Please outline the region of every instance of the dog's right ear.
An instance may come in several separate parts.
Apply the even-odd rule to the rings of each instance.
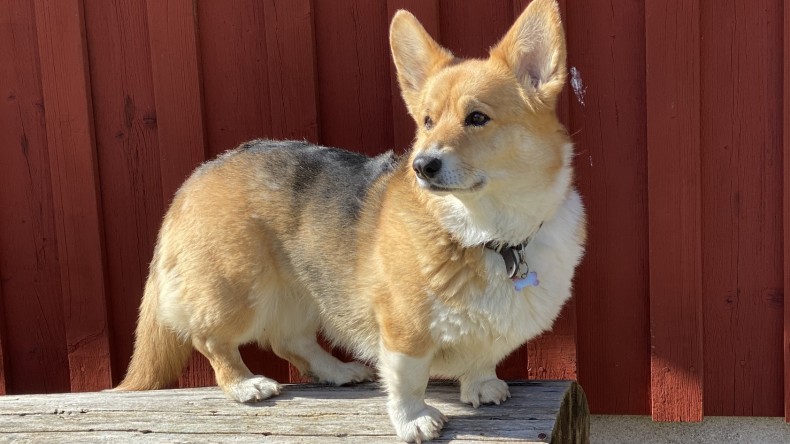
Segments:
[[[431,74],[450,63],[453,59],[453,55],[433,40],[416,18],[410,13],[404,10],[399,10],[393,17],[390,28],[390,44],[394,62],[396,66],[401,92],[409,112],[419,125],[419,117],[423,110],[418,110],[419,94],[427,79]]]

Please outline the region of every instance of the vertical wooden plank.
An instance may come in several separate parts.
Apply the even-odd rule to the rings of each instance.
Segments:
[[[103,244],[103,230],[99,201],[98,179],[84,26],[82,0],[68,0],[51,2],[35,0],[35,9],[45,110],[55,212],[55,218],[63,295],[71,391],[90,391],[111,387],[109,338],[106,313]]]
[[[783,114],[783,205],[784,279],[784,336],[783,340],[784,358],[784,414],[786,422],[790,422],[790,306],[787,295],[790,291],[790,9],[785,1],[784,8],[783,45]]]
[[[526,359],[528,379],[567,379],[574,380],[578,379],[577,364],[576,323],[576,307],[575,301],[572,297],[566,304],[558,317],[555,321],[552,329],[529,341],[526,346],[527,352]],[[513,367],[514,363],[506,361],[499,365]],[[524,362],[517,362],[519,368],[523,368]]]
[[[61,286],[53,211],[52,190],[38,55],[34,7],[28,0],[0,0],[0,80],[0,151],[3,157],[0,184],[0,284],[3,295],[1,309],[5,319],[6,393],[69,392],[69,372],[63,316]]]
[[[156,109],[163,202],[168,206],[174,193],[195,167],[205,160],[206,153],[201,82],[196,6],[195,0],[174,0],[165,2],[157,0],[146,0],[151,56],[153,84]],[[212,371],[206,359],[195,352],[180,382],[181,387],[207,386],[215,384]]]
[[[221,2],[210,1],[200,2],[197,10],[200,36],[200,54],[206,119],[205,123],[208,147],[207,158],[211,158],[226,150],[234,148],[240,143],[259,137],[272,137],[272,118],[270,110],[270,93],[268,73],[268,62],[265,33],[264,6],[260,1],[244,0],[245,1]]]
[[[511,0],[489,0],[484,6],[479,3],[467,1],[440,0],[440,43],[458,56],[466,58],[475,57],[487,57],[489,48],[496,44],[513,23],[513,4]]]
[[[701,421],[703,416],[703,373],[700,185],[700,83],[699,0],[673,0],[668,2],[645,2],[646,48],[646,73],[648,205],[650,259],[651,378],[653,420],[662,421]]]
[[[391,51],[387,51],[390,57],[391,97],[393,112],[393,128],[394,146],[399,152],[403,152],[410,148],[416,132],[415,121],[409,116],[400,93],[395,66],[391,59]],[[439,0],[387,0],[388,18],[389,22],[398,9],[404,9],[414,14],[432,37],[437,41],[441,40],[439,32],[440,16]]]
[[[8,355],[5,345],[4,337],[6,336],[4,317],[4,313],[0,313],[0,395],[4,395],[8,393],[6,387],[7,386],[6,377],[7,373],[6,358]],[[0,286],[0,307],[3,306],[2,286]]]
[[[566,23],[569,59],[570,130],[575,143],[577,185],[584,199],[588,217],[588,241],[585,257],[577,272],[574,284],[578,323],[577,347],[579,380],[586,392],[592,412],[600,414],[650,414],[650,369],[647,169],[645,100],[645,19],[644,2],[625,2],[613,8],[607,0],[582,2],[569,2]]]
[[[701,114],[702,234],[704,314],[704,414],[719,416],[780,416],[783,411],[783,395],[777,388],[783,386],[782,358],[782,221],[781,108],[782,66],[775,54],[781,53],[782,37],[781,23],[774,19],[782,14],[781,4],[773,0],[758,0],[747,3],[733,0],[701,2]]]
[[[163,211],[156,119],[149,48],[144,43],[148,35],[145,1],[137,0],[86,0],[85,15],[95,127],[95,133],[102,201],[107,267],[107,291],[112,339],[112,373],[115,385],[125,374],[132,351],[137,314]]]
[[[266,33],[268,78],[270,91],[270,114],[272,121],[272,137],[280,139],[306,139],[317,144],[319,138],[317,73],[316,64],[315,30],[313,0],[292,0],[286,3],[275,0],[265,0],[264,5],[265,28]]]
[[[387,3],[352,0],[337,0],[332,2],[318,1],[314,2],[316,51],[319,98],[319,115],[321,131],[321,142],[328,145],[374,154],[390,149],[393,144],[390,67],[388,41]]]
[[[175,0],[164,2],[156,0],[146,0],[154,92],[161,167],[162,193],[164,202],[169,203],[175,192],[196,166],[205,160],[206,154],[200,67],[195,0]]]

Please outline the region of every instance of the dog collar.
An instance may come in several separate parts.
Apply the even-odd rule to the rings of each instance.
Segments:
[[[505,263],[508,276],[513,282],[516,291],[520,291],[526,287],[539,285],[539,281],[536,272],[531,271],[525,257],[525,250],[533,238],[537,231],[523,242],[517,245],[502,244],[492,241],[485,243],[485,247],[499,253],[502,257]],[[538,230],[542,227],[542,223],[538,226]]]

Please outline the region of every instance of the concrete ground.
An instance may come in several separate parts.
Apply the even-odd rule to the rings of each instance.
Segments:
[[[790,444],[790,424],[786,424],[783,418],[739,417],[706,417],[702,423],[663,423],[653,422],[649,416],[619,416],[593,415],[591,421],[591,443],[596,444],[726,444]]]

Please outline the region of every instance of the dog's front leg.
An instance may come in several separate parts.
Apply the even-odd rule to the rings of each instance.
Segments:
[[[429,376],[430,365],[433,358],[432,353],[427,353],[423,356],[412,356],[389,350],[382,344],[380,348],[379,365],[380,374],[388,393],[388,411],[390,419],[399,437],[407,442],[421,442],[439,437],[441,431],[447,419],[439,410],[426,404],[424,398]]]

